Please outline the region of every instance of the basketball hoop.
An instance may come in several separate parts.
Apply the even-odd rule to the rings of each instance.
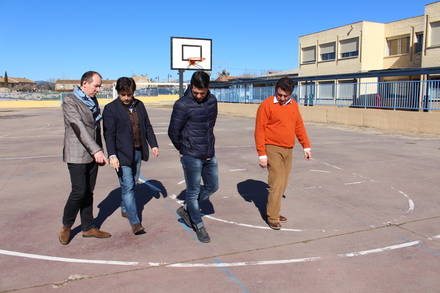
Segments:
[[[191,66],[202,69],[202,67],[197,64],[205,60],[207,58],[199,57],[190,57],[187,59],[189,66],[188,64],[188,69]]]

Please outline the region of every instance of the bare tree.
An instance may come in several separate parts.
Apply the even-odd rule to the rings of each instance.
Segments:
[[[225,78],[230,76],[230,73],[225,69],[222,70],[222,71],[218,73],[218,78],[221,79]]]

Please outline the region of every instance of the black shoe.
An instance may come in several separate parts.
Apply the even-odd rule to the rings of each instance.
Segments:
[[[145,234],[145,228],[139,223],[137,224],[131,225],[133,233],[133,234],[138,235]]]
[[[278,222],[273,222],[273,223],[269,221],[267,222],[269,227],[275,230],[280,230],[281,228],[281,224]]]
[[[189,215],[185,208],[182,206],[176,210],[177,215],[181,218],[188,227],[193,229],[193,226]]]
[[[200,228],[196,228],[195,231],[199,241],[204,243],[208,243],[210,242],[210,238],[204,226]]]

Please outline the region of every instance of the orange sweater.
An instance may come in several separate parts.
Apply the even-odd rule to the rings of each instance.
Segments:
[[[267,144],[290,148],[294,146],[295,142],[295,137],[297,137],[303,148],[309,148],[311,147],[299,109],[298,105],[293,98],[290,103],[285,105],[281,105],[278,103],[274,103],[274,97],[272,96],[263,101],[258,108],[256,119],[255,134],[255,139],[257,151],[259,156],[266,155],[265,145]]]

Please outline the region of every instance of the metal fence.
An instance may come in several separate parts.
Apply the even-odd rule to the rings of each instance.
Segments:
[[[71,94],[71,92],[14,92],[0,92],[0,100],[62,100],[65,95]],[[153,87],[147,88],[140,89],[135,92],[135,96],[148,96],[169,95],[178,94],[178,88],[174,87]],[[97,94],[97,98],[102,99],[113,99],[113,91],[101,91]]]
[[[0,100],[61,100],[67,95],[72,93],[70,92],[61,92],[63,93],[57,92],[0,92]],[[112,91],[102,91],[98,93],[97,98],[112,98]]]
[[[137,90],[136,89],[135,95],[138,96],[149,96],[168,95],[173,95],[178,94],[179,90],[179,88],[177,87],[151,87],[149,88],[144,88]]]
[[[238,85],[231,88],[213,88],[209,90],[217,97],[218,101],[223,102],[246,103],[259,103],[269,96],[274,94],[274,86],[259,87],[255,87],[252,85],[244,84],[246,85]]]
[[[354,83],[352,82],[312,82],[299,85],[295,87],[292,95],[299,103],[307,106],[320,105],[327,105],[358,108],[368,108],[402,110],[423,110],[427,111],[436,110],[440,110],[440,80],[430,80],[428,81],[407,81],[385,82]],[[244,84],[235,86],[228,88],[215,88],[210,91],[222,102],[249,103],[259,103],[267,97],[274,94],[274,86],[256,87],[251,84]]]

